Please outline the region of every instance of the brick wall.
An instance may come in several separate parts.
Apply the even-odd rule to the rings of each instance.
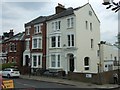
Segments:
[[[87,73],[83,73],[69,72],[68,75],[68,79],[75,80],[83,82],[88,82],[98,84],[102,84],[113,83],[114,82],[113,79],[113,73],[115,73],[116,72],[117,74],[117,70],[115,71],[113,71],[103,72],[99,74],[97,73],[89,73],[85,74]],[[89,76],[89,75],[91,75],[91,79]],[[88,75],[88,76],[87,78],[86,75]]]

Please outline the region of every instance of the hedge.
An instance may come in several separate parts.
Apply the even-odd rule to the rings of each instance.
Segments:
[[[16,63],[3,63],[5,64],[1,64],[0,66],[2,69],[3,71],[3,69],[12,67],[16,66]],[[2,66],[1,67],[1,65],[2,65]]]

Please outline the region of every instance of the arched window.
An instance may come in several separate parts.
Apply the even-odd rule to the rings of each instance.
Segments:
[[[89,70],[89,59],[90,61],[89,57],[85,57],[84,60],[84,68],[85,70]]]

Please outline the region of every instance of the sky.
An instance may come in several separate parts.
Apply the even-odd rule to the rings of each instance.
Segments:
[[[104,0],[1,0],[0,3],[0,35],[2,35],[4,31],[5,32],[9,32],[10,29],[13,29],[15,33],[16,34],[20,32],[21,32],[25,31],[24,26],[24,24],[40,16],[46,16],[51,15],[55,13],[55,7],[60,3],[66,7],[66,8],[71,7],[75,8],[83,5],[89,2],[93,8],[93,9],[98,17],[100,21],[100,27],[101,37],[101,41],[106,41],[113,44],[115,41],[116,43],[116,36],[118,33],[118,22],[120,19],[118,21],[118,13],[115,13],[109,9],[106,9],[106,6],[102,5],[103,1]],[[119,0],[113,0],[116,2]]]

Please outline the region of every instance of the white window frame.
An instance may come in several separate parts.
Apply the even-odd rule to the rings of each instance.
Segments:
[[[24,41],[29,43],[28,45],[24,44],[26,45],[25,48],[27,50],[29,50],[30,49],[30,39],[27,39]]]
[[[52,22],[52,30],[55,31],[59,31],[61,28],[61,21],[59,20]]]
[[[67,39],[68,43],[67,41],[67,46],[70,47],[75,47],[75,36],[74,34],[69,34],[67,35]],[[68,42],[68,35],[69,37],[70,35],[70,40]],[[72,35],[73,35],[74,38],[72,38]],[[72,39],[73,39],[73,40],[72,41]]]
[[[50,48],[61,48],[61,36],[60,35],[56,35],[54,36],[50,36]],[[52,37],[55,37],[55,47],[52,47]]]
[[[29,27],[25,27],[25,29],[26,35],[30,35],[30,30],[31,26],[27,26]]]
[[[84,60],[84,69],[85,71],[89,71],[90,70],[90,58],[89,57],[85,57]],[[88,58],[88,65],[85,65],[85,58]],[[88,70],[85,70],[85,68],[89,68]]]
[[[42,49],[42,37],[33,37],[32,40],[32,49]],[[37,47],[34,47],[34,39],[38,40],[37,41]],[[40,43],[39,41],[40,39]],[[41,45],[40,46],[40,44],[41,44]]]
[[[32,66],[34,68],[42,68],[42,53],[32,53]],[[34,58],[33,57],[36,56],[36,66],[34,66]],[[39,55],[40,57],[40,66],[39,63]]]
[[[42,33],[41,32],[41,24],[36,24],[38,25],[34,25],[34,34]],[[35,28],[36,28],[36,29],[35,30]]]
[[[15,43],[10,43],[9,48],[9,52],[16,52],[17,48],[16,46],[18,45]]]
[[[73,28],[74,26],[74,17],[71,17],[67,18],[67,28]]]
[[[50,56],[50,63],[49,61],[50,68],[61,68],[61,54],[59,53],[52,53]],[[52,55],[56,56],[55,57],[55,66],[52,66]],[[58,59],[58,57],[59,57],[59,58]]]

